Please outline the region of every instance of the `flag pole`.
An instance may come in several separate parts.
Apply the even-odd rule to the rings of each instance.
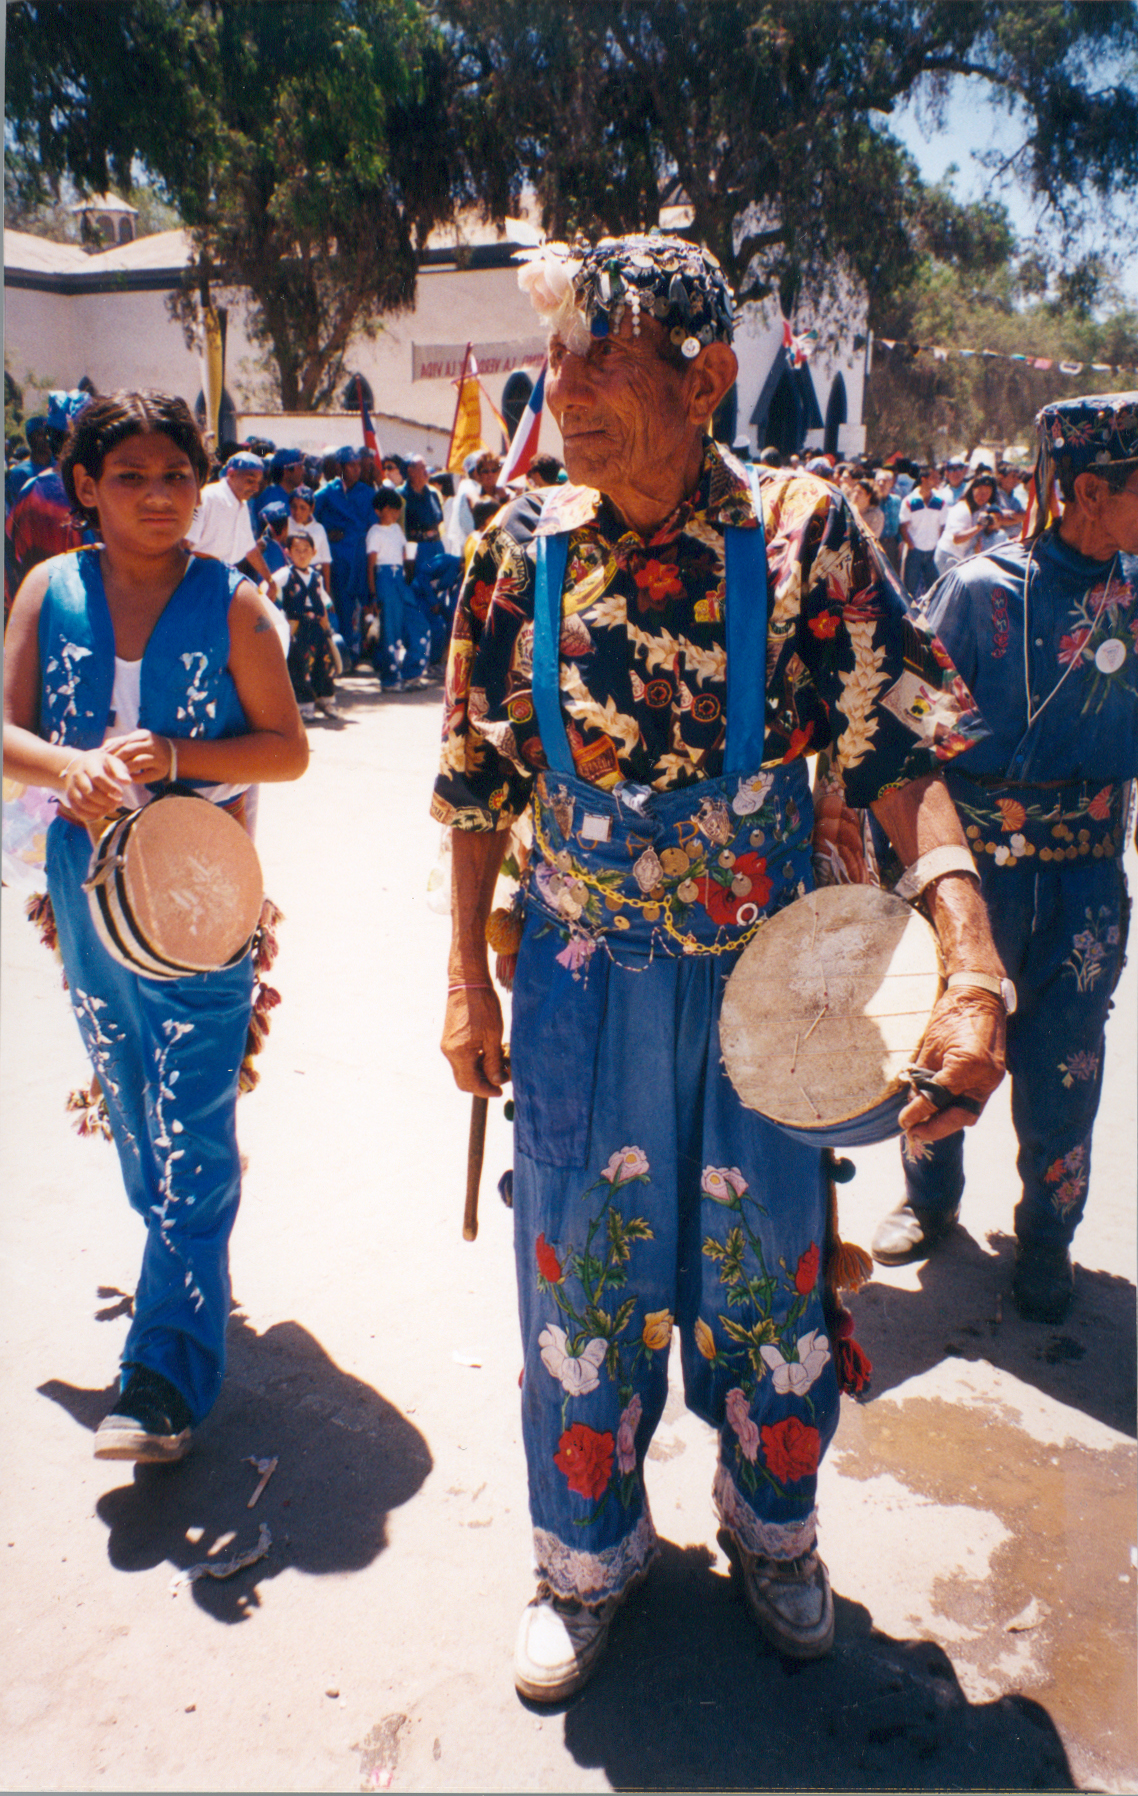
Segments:
[[[448,447],[447,462],[448,468],[453,457],[454,446],[467,371],[472,351],[472,341],[467,342],[461,374],[458,383],[454,418]]]

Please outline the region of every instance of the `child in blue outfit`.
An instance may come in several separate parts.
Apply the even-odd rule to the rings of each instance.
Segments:
[[[251,956],[218,971],[165,981],[142,977],[111,956],[95,930],[83,884],[91,857],[91,838],[125,802],[130,809],[176,779],[240,814],[244,791],[254,783],[298,778],[307,765],[307,747],[276,630],[255,587],[234,569],[183,547],[209,463],[192,415],[182,400],[154,393],[126,393],[95,399],[72,425],[60,462],[68,498],[100,535],[101,545],[45,561],[28,576],[16,598],[7,634],[4,679],[4,775],[57,792],[60,811],[46,839],[48,884],[72,1007],[104,1095],[129,1201],[146,1225],[146,1241],[116,1405],[96,1431],[96,1457],[142,1461],[178,1460],[221,1389],[229,1301],[228,1244],[241,1193],[234,1111],[253,995]]]
[[[287,540],[288,565],[273,575],[273,590],[290,627],[289,674],[302,718],[312,719],[317,708],[330,716],[336,713],[334,679],[339,659],[334,643],[328,596],[314,563],[315,545],[311,536],[298,530]]]

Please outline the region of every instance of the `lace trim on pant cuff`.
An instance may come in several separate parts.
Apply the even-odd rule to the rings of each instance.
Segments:
[[[721,1463],[717,1468],[713,1485],[713,1499],[722,1523],[746,1550],[764,1557],[781,1561],[791,1560],[813,1549],[816,1539],[817,1513],[815,1508],[801,1520],[784,1523],[763,1522],[744,1500],[726,1469]]]
[[[659,1549],[655,1530],[647,1507],[632,1532],[610,1547],[591,1553],[568,1546],[552,1533],[540,1528],[534,1528],[535,1568],[538,1576],[545,1579],[558,1595],[595,1605],[621,1593],[650,1566]]]

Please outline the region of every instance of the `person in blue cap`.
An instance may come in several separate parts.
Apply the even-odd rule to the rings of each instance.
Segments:
[[[273,501],[261,512],[262,531],[257,545],[272,575],[289,565],[287,545],[291,520],[288,507],[280,501]]]
[[[444,505],[440,492],[430,484],[425,459],[416,453],[408,459],[406,478],[399,492],[404,504],[403,527],[409,543],[414,546],[415,564],[412,587],[420,607],[428,620],[431,638],[430,653],[432,663],[439,663],[445,654],[463,563],[459,557],[446,551],[442,539]]]
[[[248,450],[238,450],[229,457],[218,480],[203,487],[186,541],[193,554],[215,558],[233,567],[246,566],[261,580],[269,580],[272,571],[261,553],[250,519],[249,500],[259,486],[262,463],[258,455]]]
[[[1016,1256],[1011,1293],[1021,1315],[1051,1325],[1065,1318],[1075,1291],[1070,1246],[1087,1202],[1093,1128],[1102,1088],[1105,1021],[1124,958],[1129,907],[1122,857],[1130,786],[1138,767],[1138,392],[1087,397],[1048,405],[1038,414],[1037,509],[1022,541],[1005,543],[948,571],[935,588],[926,615],[977,701],[991,734],[945,778],[973,847],[998,949],[1008,974],[1007,1056],[1022,1193],[1015,1212]],[[874,1256],[887,1265],[925,1257],[941,1243],[957,1221],[964,1185],[963,1140],[957,1136],[904,1151],[905,1203],[881,1222],[873,1243]]]
[[[80,388],[72,391],[55,390],[50,393],[45,428],[50,460],[22,489],[9,513],[6,526],[14,581],[17,585],[38,563],[91,540],[91,531],[76,523],[60,472],[59,460],[70,426],[90,402],[91,396]]]
[[[374,521],[372,488],[360,480],[360,450],[352,446],[344,446],[336,453],[341,474],[316,494],[314,508],[316,520],[324,527],[331,549],[333,576],[333,598],[342,637],[353,660],[360,655],[359,611],[367,596],[365,544],[367,533]]]
[[[11,508],[27,484],[51,464],[52,456],[48,435],[46,414],[37,414],[27,419],[24,425],[24,433],[28,448],[27,457],[12,464],[7,470],[5,480],[5,493],[7,508]]]
[[[270,483],[252,498],[251,505],[255,530],[259,525],[265,508],[269,503],[283,503],[287,509],[293,492],[304,483],[305,463],[304,452],[297,448],[277,448],[271,457],[268,468]]]

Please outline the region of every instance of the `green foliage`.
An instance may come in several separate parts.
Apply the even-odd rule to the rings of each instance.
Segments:
[[[880,311],[922,278],[927,258],[975,275],[999,266],[1008,224],[997,204],[962,209],[945,189],[928,194],[911,159],[887,128],[890,111],[915,97],[934,113],[954,77],[978,77],[1019,128],[1014,174],[1046,202],[1073,241],[1088,210],[1131,193],[1138,175],[1137,8],[1127,0],[678,0],[144,0],[13,0],[7,10],[7,203],[17,209],[52,204],[66,176],[86,191],[131,187],[140,172],[194,233],[201,274],[181,304],[188,324],[210,280],[249,288],[253,332],[275,363],[286,408],[321,405],[337,387],[349,338],[413,302],[418,255],[429,231],[475,197],[500,219],[531,182],[554,235],[648,227],[657,222],[662,188],[687,197],[694,233],[719,255],[743,297],[778,293],[786,309],[804,286],[816,304],[849,305],[853,272]],[[1084,266],[1062,303],[1088,311],[1093,272]]]
[[[66,175],[86,190],[103,190],[113,178],[126,192],[139,165],[193,233],[200,263],[179,310],[190,329],[211,281],[250,289],[252,335],[271,352],[285,409],[317,407],[329,399],[341,376],[345,349],[354,331],[375,332],[384,313],[412,304],[421,241],[464,194],[464,177],[448,121],[447,74],[439,40],[417,0],[273,0],[95,0],[78,7],[55,0],[19,0],[8,11],[8,123],[23,160],[18,186],[48,200]]]
[[[871,322],[879,337],[899,340],[896,350],[877,349],[864,405],[868,449],[882,455],[899,448],[934,461],[985,441],[997,444],[1032,443],[1034,414],[1049,401],[1112,386],[1110,373],[1092,373],[1088,364],[1138,367],[1138,312],[1122,304],[1107,258],[1095,252],[1066,267],[1050,265],[1036,250],[1017,260],[1009,239],[994,231],[984,256],[961,257],[956,266],[926,249],[905,291],[871,309]],[[1085,364],[1078,376],[1002,359],[1011,355]],[[996,354],[938,360],[929,352],[932,345],[949,350],[990,350]],[[961,208],[966,233],[969,211],[988,211],[984,208]],[[925,242],[943,248],[943,241],[931,236]]]
[[[649,227],[657,221],[660,181],[672,181],[693,205],[692,234],[715,250],[744,298],[779,291],[785,307],[806,281],[814,298],[842,299],[841,267],[852,269],[877,298],[901,292],[919,262],[926,236],[944,254],[967,261],[995,256],[1008,229],[997,206],[967,223],[980,234],[973,243],[949,195],[929,206],[915,166],[885,125],[892,108],[921,93],[934,111],[955,76],[980,76],[1021,127],[1016,173],[1066,219],[1081,210],[1088,187],[1104,202],[1131,189],[1138,171],[1138,99],[1123,72],[1138,40],[1134,6],[1032,0],[790,0],[441,0],[468,99],[482,106],[485,142],[498,148],[481,193],[498,211],[526,180],[537,189],[547,227],[555,235]]]

